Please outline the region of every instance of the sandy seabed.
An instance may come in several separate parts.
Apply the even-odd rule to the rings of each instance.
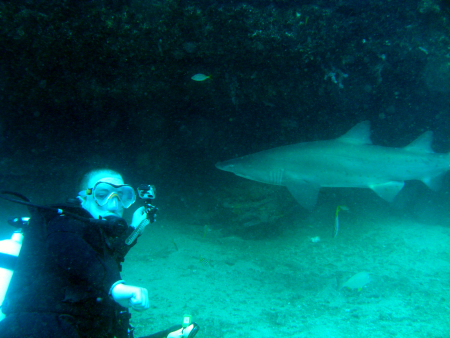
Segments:
[[[125,260],[123,276],[127,283],[148,288],[151,308],[141,313],[132,310],[132,320],[136,337],[141,337],[180,323],[184,314],[191,314],[201,328],[196,337],[220,338],[303,337],[331,338],[348,337],[450,337],[450,226],[446,224],[425,224],[395,216],[353,214],[342,219],[339,235],[335,238],[331,236],[333,221],[328,218],[318,219],[312,216],[290,226],[273,239],[247,240],[235,236],[225,235],[219,230],[205,229],[203,224],[193,224],[177,221],[161,220],[149,226]],[[371,281],[360,290],[339,287],[343,282],[363,270],[370,274]],[[321,237],[318,243],[311,240],[316,236]]]

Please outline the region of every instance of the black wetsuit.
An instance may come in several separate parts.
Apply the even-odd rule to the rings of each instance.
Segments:
[[[88,212],[78,207],[66,209],[80,217],[68,215],[59,215],[38,209],[33,210],[30,224],[23,230],[24,236],[23,244],[18,260],[17,265],[1,310],[6,314],[6,318],[0,322],[0,338],[105,337],[129,337],[128,328],[129,315],[127,309],[115,303],[109,294],[112,285],[120,279],[121,263],[131,246],[124,245],[124,241],[133,230],[123,221],[117,224],[93,220]]]

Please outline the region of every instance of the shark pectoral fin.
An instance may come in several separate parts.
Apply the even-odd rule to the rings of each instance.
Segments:
[[[392,202],[396,195],[400,192],[404,185],[404,181],[392,181],[386,183],[370,185],[369,187],[379,196],[385,200],[389,202]]]
[[[297,201],[301,205],[308,210],[312,210],[316,204],[318,195],[320,189],[320,185],[316,183],[312,182],[303,181],[303,182],[294,183],[290,183],[286,185],[289,191]]]
[[[422,183],[423,181],[431,190],[436,191],[440,190],[440,189],[442,186],[443,179],[446,173],[447,172],[445,172],[435,176],[422,179]]]

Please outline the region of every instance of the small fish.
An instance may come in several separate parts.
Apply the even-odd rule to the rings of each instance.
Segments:
[[[359,292],[366,285],[371,282],[370,276],[368,272],[361,272],[356,274],[350,278],[343,284],[340,286],[339,290],[346,288],[353,290],[357,289]]]
[[[205,267],[213,267],[213,266],[212,262],[208,259],[205,258],[200,255],[199,256],[199,262]]]
[[[200,73],[198,74],[196,74],[191,77],[192,80],[197,81],[199,82],[204,81],[210,78],[211,77]]]
[[[311,240],[313,243],[317,243],[320,242],[320,237],[318,236],[314,237],[312,237]]]
[[[343,205],[341,205],[337,207],[335,215],[335,220],[333,232],[333,238],[336,238],[339,230],[339,211],[341,210],[345,211],[349,211],[348,207]]]

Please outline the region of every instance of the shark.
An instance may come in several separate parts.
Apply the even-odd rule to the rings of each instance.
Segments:
[[[305,142],[278,147],[222,162],[216,164],[217,168],[251,180],[274,185],[285,186],[297,201],[308,210],[312,210],[316,204],[319,192],[322,187],[333,188],[339,187],[358,188],[369,188],[386,201],[392,202],[408,180],[418,180],[423,182],[431,189],[437,191],[442,185],[443,177],[450,168],[450,153],[434,153],[431,147],[433,136],[432,131],[426,131],[408,145],[402,148],[386,147],[372,144],[370,137],[370,121],[363,121],[356,125],[343,135],[335,139]]]

